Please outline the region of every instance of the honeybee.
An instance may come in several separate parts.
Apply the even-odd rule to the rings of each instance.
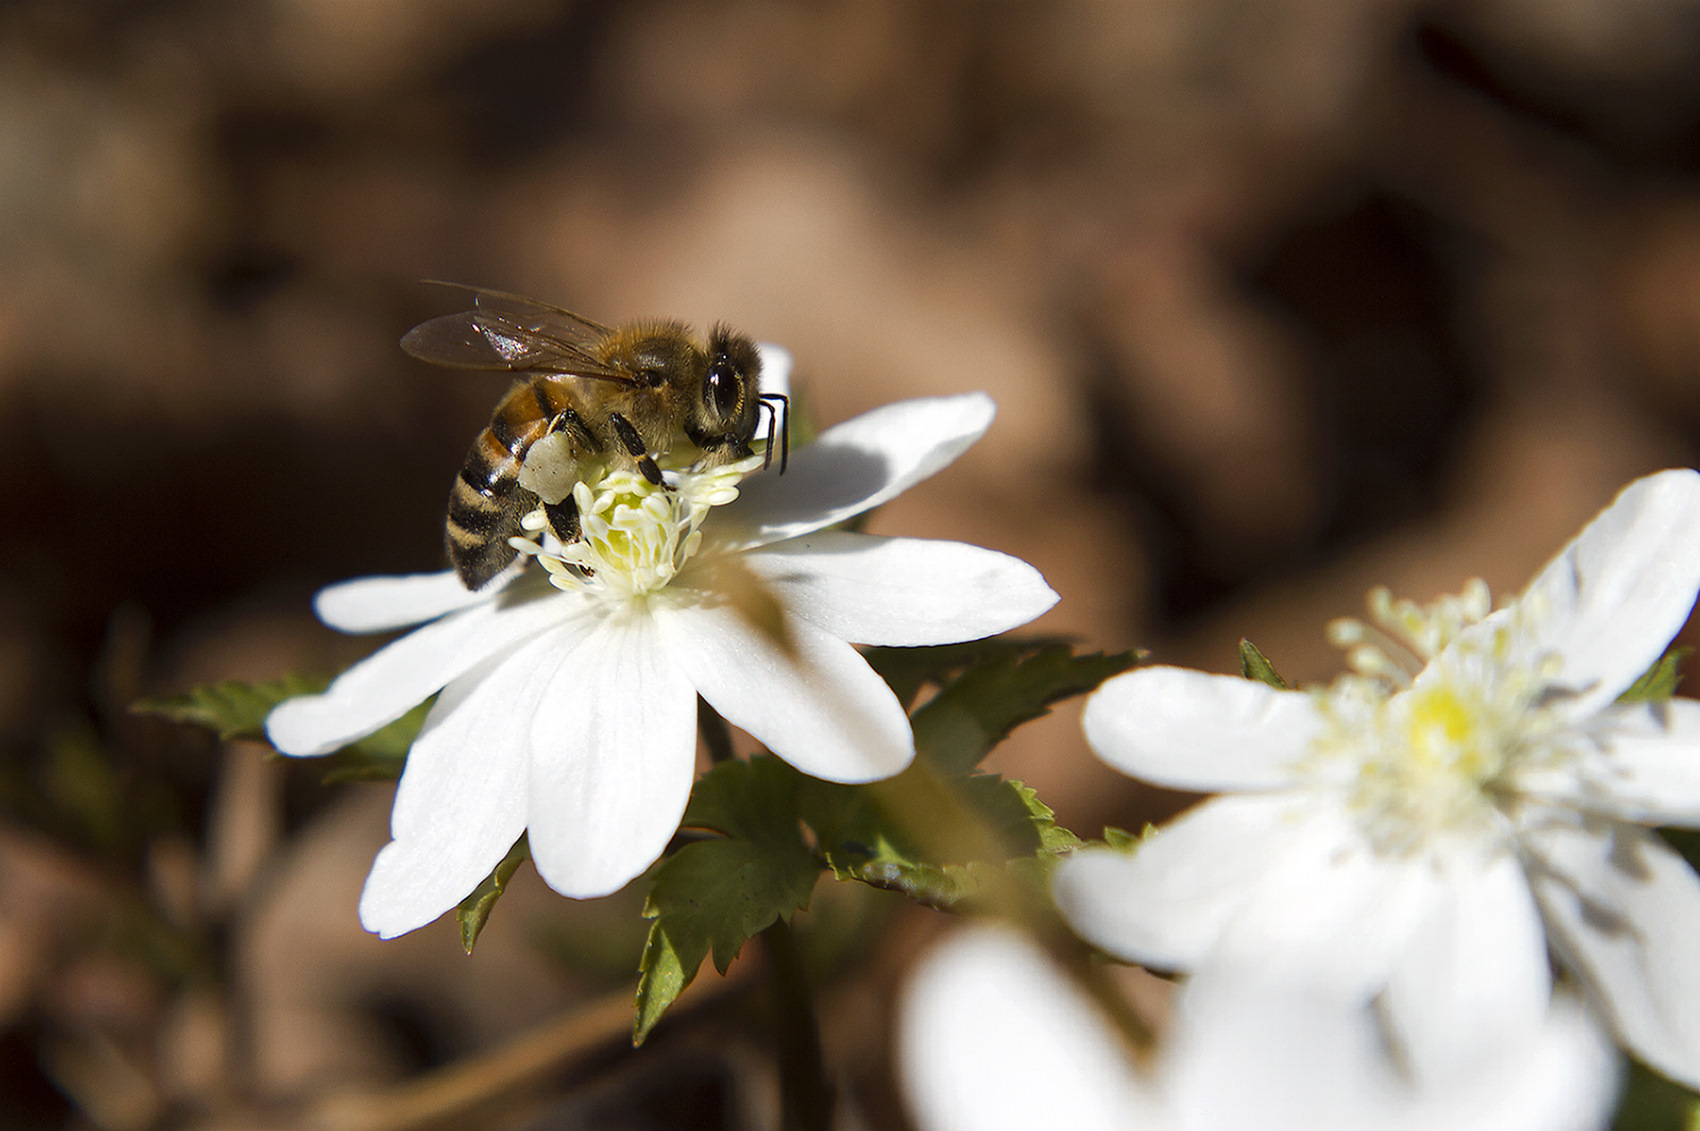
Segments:
[[[571,485],[614,467],[634,468],[656,486],[666,486],[655,458],[685,441],[701,452],[695,466],[712,468],[747,456],[763,410],[772,416],[785,464],[788,400],[778,393],[759,394],[760,359],[753,340],[724,326],[713,326],[705,343],[678,321],[651,321],[611,327],[525,297],[471,287],[475,294],[475,309],[424,321],[404,335],[400,346],[413,357],[444,366],[522,374],[497,405],[489,425],[475,441],[449,494],[444,543],[454,568],[468,589],[479,589],[516,557],[508,539],[520,531],[521,518],[542,503],[552,532],[565,544],[577,539],[581,527]],[[521,484],[521,472],[535,443],[556,433],[563,434],[568,464],[563,498],[544,498]]]

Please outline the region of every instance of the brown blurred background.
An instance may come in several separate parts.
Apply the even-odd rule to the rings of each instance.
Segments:
[[[13,0],[0,6],[0,740],[0,1109],[16,1127],[336,1126],[322,1100],[487,1048],[599,986],[628,984],[641,930],[632,898],[570,906],[523,874],[470,962],[446,923],[387,944],[359,931],[353,900],[386,827],[387,786],[319,787],[312,772],[124,714],[135,694],[340,665],[370,645],[334,638],[309,618],[310,592],[347,575],[437,569],[445,489],[504,383],[417,365],[394,346],[409,325],[460,306],[432,277],[520,291],[612,322],[645,314],[727,321],[793,350],[816,417],[826,424],[901,396],[987,389],[1002,410],[990,435],[956,466],[879,514],[874,530],[967,539],[1032,560],[1064,598],[1040,627],[1213,670],[1233,670],[1237,638],[1249,634],[1291,679],[1326,679],[1336,668],[1321,631],[1379,581],[1423,600],[1479,574],[1508,593],[1633,475],[1695,460],[1700,437],[1700,6],[1686,0],[1101,0],[1097,2],[673,0]],[[763,1126],[769,1071],[733,1010],[712,1042],[665,1029],[644,1054],[580,1065],[573,1089],[487,1127]],[[1174,805],[1093,763],[1070,705],[993,756],[995,769],[1030,780],[1079,833],[1137,822]],[[868,1126],[892,1125],[880,1005],[845,988],[889,980],[891,957],[842,975],[827,1004],[828,1045]]]

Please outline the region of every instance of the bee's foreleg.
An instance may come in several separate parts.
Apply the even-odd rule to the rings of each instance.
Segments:
[[[550,420],[548,430],[550,434],[563,431],[568,432],[575,443],[592,452],[599,451],[602,445],[577,411],[572,408],[566,408]]]
[[[609,420],[618,438],[636,462],[638,469],[650,483],[656,486],[665,486],[661,472],[654,459],[649,453],[646,445],[635,427],[622,414],[610,413]]]
[[[581,532],[578,506],[573,496],[569,494],[559,503],[544,503],[544,510],[552,531],[563,544],[569,544],[579,538]]]

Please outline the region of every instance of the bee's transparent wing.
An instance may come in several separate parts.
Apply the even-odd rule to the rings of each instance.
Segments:
[[[613,331],[584,317],[515,294],[469,287],[475,294],[475,309],[432,319],[413,328],[401,339],[401,347],[412,356],[435,364],[466,369],[548,372],[626,381],[631,377],[598,361],[592,346]]]

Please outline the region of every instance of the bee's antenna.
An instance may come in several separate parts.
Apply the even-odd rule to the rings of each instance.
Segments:
[[[766,393],[759,396],[760,407],[771,414],[771,422],[778,426],[781,455],[780,475],[785,472],[788,461],[789,436],[788,432],[789,416],[789,399],[787,395],[776,393]],[[764,469],[771,464],[772,440],[771,434],[764,462]]]

